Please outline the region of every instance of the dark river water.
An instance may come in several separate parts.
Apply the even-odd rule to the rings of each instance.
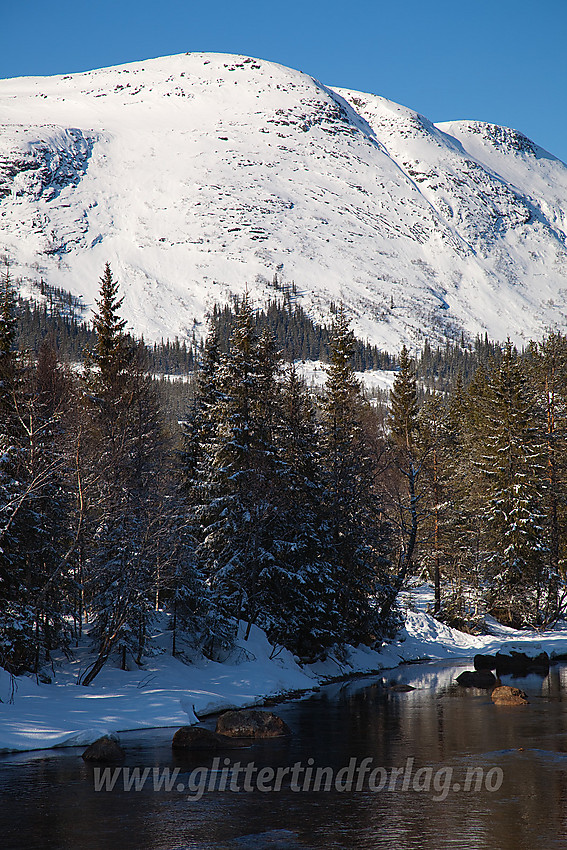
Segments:
[[[290,738],[256,742],[249,747],[222,752],[214,762],[212,755],[179,756],[171,751],[173,729],[121,734],[127,754],[123,770],[111,768],[106,778],[115,782],[113,790],[95,790],[95,782],[104,783],[105,774],[81,760],[82,747],[0,756],[0,847],[5,850],[180,850],[187,848],[235,850],[329,848],[418,848],[422,850],[548,850],[567,847],[567,666],[555,666],[545,679],[533,676],[511,682],[528,692],[530,705],[517,707],[494,706],[486,692],[461,689],[453,680],[470,664],[433,664],[409,665],[386,673],[387,684],[377,677],[329,686],[311,697],[275,708],[294,732]],[[389,681],[412,684],[416,689],[406,693],[392,690]],[[138,777],[141,788],[126,789]]]

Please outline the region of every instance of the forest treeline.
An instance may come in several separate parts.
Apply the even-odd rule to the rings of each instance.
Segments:
[[[239,620],[263,628],[274,646],[284,646],[304,661],[321,657],[330,647],[351,644],[379,645],[399,628],[398,598],[409,578],[418,574],[435,582],[435,614],[467,629],[479,628],[488,612],[509,625],[547,625],[563,614],[565,579],[567,340],[556,333],[518,353],[511,344],[449,345],[444,355],[425,346],[420,363],[429,359],[429,391],[418,390],[418,368],[404,346],[395,360],[397,373],[388,404],[370,403],[355,375],[357,344],[343,309],[337,308],[329,331],[327,381],[321,393],[314,393],[281,354],[281,342],[268,321],[262,324],[247,297],[212,316],[207,338],[194,351],[194,379],[183,384],[184,410],[179,422],[164,402],[146,346],[127,335],[118,286],[107,264],[79,368],[70,368],[58,349],[56,334],[45,334],[38,345],[19,351],[26,321],[7,267],[2,275],[0,297],[0,665],[14,673],[41,670],[55,652],[71,652],[87,622],[95,653],[81,680],[88,685],[107,662],[141,663],[158,613],[169,614],[172,653],[224,658],[234,643]]]
[[[41,281],[37,285],[37,298],[18,296],[16,308],[17,319],[16,344],[19,349],[37,353],[43,341],[48,337],[63,362],[80,363],[84,354],[94,343],[94,332],[91,324],[84,319],[86,308],[79,297]],[[253,309],[254,321],[258,332],[268,329],[273,336],[282,359],[291,362],[302,360],[317,360],[330,363],[331,328],[314,321],[297,301],[297,292],[279,282],[275,276],[274,285],[281,296],[270,301],[265,308]],[[480,336],[472,344],[462,337],[459,341],[447,340],[444,345],[432,345],[426,340],[416,359],[416,373],[422,387],[444,391],[450,387],[458,374],[467,383],[478,366],[498,356],[498,345]],[[202,356],[204,344],[199,323],[195,323],[191,338],[181,340],[177,337],[146,345],[143,339],[131,341],[144,347],[148,370],[156,376],[191,377]],[[353,365],[356,371],[379,370],[395,370],[398,366],[397,355],[355,338],[353,342]],[[217,329],[220,349],[227,354],[238,308],[238,297],[230,305],[214,305],[210,318]],[[337,307],[331,303],[331,313],[336,313]]]

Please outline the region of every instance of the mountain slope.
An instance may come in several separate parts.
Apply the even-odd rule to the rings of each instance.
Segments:
[[[109,260],[125,294],[124,311],[135,329],[150,339],[192,333],[211,306],[245,290],[259,300],[273,295],[273,275],[296,283],[305,309],[316,319],[328,319],[330,302],[342,300],[352,314],[357,332],[385,349],[431,336],[483,333],[520,340],[565,322],[567,287],[567,167],[516,132],[471,121],[436,126],[414,112],[377,96],[331,89],[300,72],[260,60],[215,54],[186,54],[74,75],[0,81],[0,245],[24,280],[40,277],[81,295],[93,305],[103,264]]]

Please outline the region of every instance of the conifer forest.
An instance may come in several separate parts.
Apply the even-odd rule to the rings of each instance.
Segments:
[[[171,614],[172,653],[182,655],[189,650],[219,659],[234,643],[239,621],[262,627],[272,642],[311,662],[341,644],[379,646],[401,626],[397,602],[409,579],[419,576],[435,584],[434,615],[472,633],[488,614],[513,627],[551,625],[565,613],[567,477],[567,338],[555,332],[519,351],[509,341],[465,340],[425,346],[413,357],[407,349],[386,353],[355,339],[343,306],[335,305],[330,327],[314,324],[289,293],[260,311],[247,298],[213,309],[206,337],[149,345],[127,333],[118,283],[108,263],[103,271],[93,322],[83,322],[79,304],[62,291],[42,291],[42,302],[21,299],[7,264],[2,270],[0,288],[0,665],[15,674],[40,670],[55,650],[72,653],[87,622],[95,654],[80,683],[89,685],[109,659],[141,661],[158,611]],[[395,370],[392,392],[369,397],[354,372],[366,369]],[[305,384],[297,364],[303,359],[325,360],[327,376],[323,389]]]

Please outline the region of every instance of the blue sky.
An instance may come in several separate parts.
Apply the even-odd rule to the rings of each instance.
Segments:
[[[413,108],[435,121],[477,119],[514,127],[567,162],[567,0],[474,0],[468,3],[450,0],[405,0],[401,3],[364,0],[355,3],[313,0],[270,0],[212,0],[205,2],[170,0],[78,0],[26,0],[0,0],[0,16],[4,36],[0,53],[0,77],[66,73],[189,51],[207,51],[245,54],[271,60],[305,71],[325,83],[376,93]]]

